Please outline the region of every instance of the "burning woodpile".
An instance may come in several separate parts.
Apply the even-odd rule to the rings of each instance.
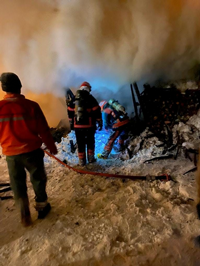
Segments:
[[[175,124],[177,124],[180,122],[186,123],[192,115],[196,114],[199,108],[200,104],[200,89],[194,90],[187,89],[184,93],[177,89],[175,85],[171,85],[167,88],[153,87],[149,87],[151,86],[145,83],[143,92],[140,96],[140,101],[141,107],[143,111],[145,122],[146,120],[147,125],[154,134],[165,141],[169,147],[172,143],[172,130]]]
[[[183,91],[177,88],[176,84],[165,86],[152,87],[148,84],[144,84],[144,91],[140,94],[135,82],[134,87],[136,93],[146,126],[146,130],[135,139],[131,145],[129,145],[129,157],[131,157],[146,146],[147,149],[148,145],[148,142],[154,142],[156,148],[161,148],[163,149],[151,152],[153,157],[151,160],[158,158],[172,158],[176,159],[178,155],[182,152],[186,158],[190,159],[196,167],[198,150],[200,142],[199,140],[200,132],[200,119],[198,111],[200,107],[200,90],[197,85],[196,88],[192,87],[188,87]],[[133,103],[138,105],[134,99]]]

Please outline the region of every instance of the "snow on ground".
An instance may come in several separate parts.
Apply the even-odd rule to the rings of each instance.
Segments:
[[[110,178],[88,175],[82,175],[66,168],[50,157],[45,156],[45,164],[48,177],[47,189],[52,210],[45,220],[37,220],[37,215],[34,209],[34,194],[30,182],[28,182],[31,210],[33,221],[33,226],[24,229],[19,222],[19,214],[12,199],[0,202],[0,265],[31,266],[91,265],[95,266],[102,265],[108,266],[117,265],[121,266],[132,265],[199,265],[200,249],[194,246],[193,238],[200,234],[200,223],[196,215],[194,199],[196,192],[194,173],[183,175],[183,173],[195,166],[180,154],[177,160],[172,159],[143,163],[147,159],[152,158],[152,154],[160,154],[161,148],[155,148],[156,138],[146,140],[141,151],[134,153],[133,158],[127,160],[127,154],[120,155],[113,152],[109,160],[100,160],[83,168],[92,171],[134,175],[159,175],[163,173],[169,173],[174,180],[169,182],[155,181],[134,181],[126,179]],[[73,131],[57,145],[59,150],[57,157],[62,160],[66,159],[69,165],[74,166],[78,163],[77,153],[70,153],[70,140],[75,140]],[[101,153],[108,135],[104,131],[96,133],[96,154]],[[0,158],[0,169],[1,173],[0,182],[8,181],[8,176],[5,157]],[[135,145],[135,151],[137,151],[137,145],[142,138],[138,137],[130,145]]]

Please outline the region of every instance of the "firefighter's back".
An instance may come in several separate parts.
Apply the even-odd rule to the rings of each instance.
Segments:
[[[95,128],[96,124],[96,120],[101,119],[101,115],[100,108],[97,101],[96,100],[90,93],[84,90],[78,90],[76,94],[75,107],[75,115],[74,128]]]

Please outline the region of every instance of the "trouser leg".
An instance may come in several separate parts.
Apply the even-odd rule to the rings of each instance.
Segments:
[[[27,193],[26,178],[26,174],[23,163],[21,161],[20,155],[15,155],[13,156],[6,156],[6,158],[8,169],[10,179],[11,187],[13,191],[15,200],[17,201],[21,198],[28,198]]]
[[[89,129],[87,135],[87,154],[88,162],[91,163],[96,161],[95,156],[94,158],[95,148],[95,130],[93,129]]]
[[[113,131],[109,137],[107,142],[104,148],[104,150],[102,154],[102,156],[107,157],[108,157],[108,156],[110,153],[112,149],[114,142],[120,134],[122,132],[119,130],[115,130],[117,131]]]
[[[38,202],[39,204],[38,205],[46,205],[47,200],[46,185],[47,179],[45,170],[44,165],[43,156],[44,158],[44,152],[42,149],[38,149],[34,151],[29,153],[24,154],[23,158],[24,164],[26,168],[29,171],[30,175],[30,179],[35,193],[36,207]]]
[[[86,136],[85,131],[87,130],[83,130],[77,129],[75,131],[77,144],[78,152],[79,161],[80,165],[84,165],[86,162],[86,151],[85,153],[86,147]]]
[[[31,225],[32,222],[31,219],[30,211],[29,206],[29,202],[28,198],[20,198],[18,202],[19,202],[19,204],[21,215],[21,222],[24,226],[28,226]]]
[[[14,156],[7,156],[6,158],[10,180],[12,191],[13,189],[14,196],[16,203],[19,207],[21,216],[21,221],[24,226],[27,226],[31,224],[31,219],[30,215],[29,202],[27,192],[26,178],[26,174],[23,163],[22,156],[23,155],[16,155]]]
[[[119,151],[123,150],[124,146],[124,142],[127,138],[127,134],[125,130],[123,130],[120,134],[119,138],[118,139],[118,147]]]

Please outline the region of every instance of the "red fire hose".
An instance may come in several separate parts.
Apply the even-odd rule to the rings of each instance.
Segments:
[[[151,181],[156,180],[168,181],[172,179],[171,178],[168,174],[164,174],[160,176],[138,176],[124,175],[114,174],[104,173],[94,172],[78,169],[75,168],[68,165],[53,155],[49,152],[45,150],[43,151],[49,156],[53,158],[59,162],[61,164],[67,168],[72,170],[78,173],[83,174],[96,175],[100,176],[113,177],[125,179],[138,180],[147,180]]]

